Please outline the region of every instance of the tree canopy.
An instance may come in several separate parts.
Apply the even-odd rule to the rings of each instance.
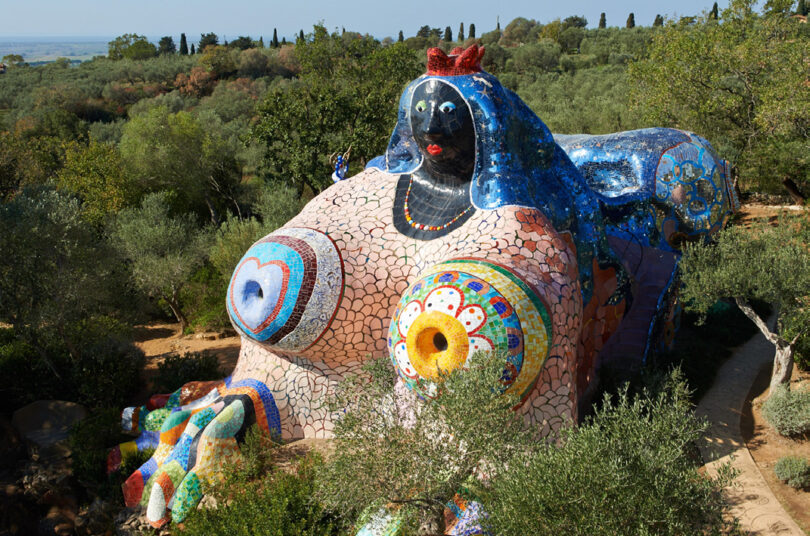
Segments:
[[[773,192],[780,191],[782,180],[791,179],[803,189],[810,187],[810,89],[807,65],[810,48],[810,30],[784,12],[755,13],[751,0],[734,0],[722,14],[719,24],[710,19],[691,25],[681,23],[668,25],[654,35],[647,58],[631,66],[630,75],[638,82],[632,96],[650,123],[668,125],[697,132],[708,138],[720,153],[738,166],[744,187],[759,187]]]
[[[387,143],[387,135],[395,125],[398,99],[405,84],[419,74],[420,68],[416,56],[403,44],[397,43],[385,48],[369,37],[347,39],[337,33],[329,34],[323,26],[316,26],[310,42],[298,42],[295,51],[302,70],[298,79],[288,85],[271,88],[259,108],[259,120],[252,129],[251,140],[266,147],[265,159],[272,179],[288,182],[301,192],[305,186],[317,193],[331,183],[329,154],[352,147],[352,163],[361,169],[367,161],[383,152]]]

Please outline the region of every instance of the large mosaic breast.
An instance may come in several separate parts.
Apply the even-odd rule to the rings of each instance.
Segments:
[[[547,308],[526,283],[505,267],[481,260],[458,259],[437,265],[425,271],[404,293],[394,313],[390,328],[388,342],[394,367],[405,384],[423,397],[429,397],[433,388],[432,382],[439,379],[441,373],[464,367],[467,360],[477,352],[490,352],[504,361],[503,387],[524,397],[533,386],[547,357],[551,336],[551,323]]]
[[[343,268],[341,255],[333,242],[326,234],[307,228],[285,228],[271,234],[254,244],[243,257],[233,274],[228,290],[227,301],[228,312],[235,327],[245,335],[268,346],[289,351],[303,351],[317,341],[331,323],[343,293]]]

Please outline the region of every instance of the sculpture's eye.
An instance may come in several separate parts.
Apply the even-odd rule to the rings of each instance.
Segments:
[[[439,110],[444,113],[449,113],[453,112],[456,108],[455,104],[449,101],[446,101],[439,106]]]
[[[427,108],[427,104],[425,100],[421,100],[416,104],[415,108],[417,112],[424,112]]]

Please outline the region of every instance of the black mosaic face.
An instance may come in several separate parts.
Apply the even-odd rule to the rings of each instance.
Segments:
[[[413,136],[425,160],[425,166],[433,173],[451,175],[463,180],[469,180],[475,161],[475,131],[471,114],[468,106],[459,92],[450,85],[440,80],[432,79],[418,86],[413,93],[410,114]]]

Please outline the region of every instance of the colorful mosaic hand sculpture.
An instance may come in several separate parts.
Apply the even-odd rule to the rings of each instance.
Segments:
[[[235,270],[227,291],[227,311],[244,341],[233,376],[200,404],[175,396],[164,409],[130,411],[129,419],[144,422],[152,434],[140,443],[160,443],[154,457],[127,481],[127,500],[147,502],[152,523],[164,523],[170,508],[175,520],[200,496],[198,480],[215,481],[211,460],[234,453],[241,429],[253,421],[278,430],[283,440],[331,436],[335,417],[327,407],[328,395],[339,381],[371,358],[389,355],[402,384],[418,397],[430,397],[430,383],[441,370],[459,368],[478,349],[504,356],[504,387],[521,397],[516,410],[545,435],[578,418],[578,407],[593,389],[599,365],[611,361],[631,367],[642,363],[653,345],[671,335],[677,320],[677,261],[682,241],[702,238],[722,227],[735,202],[726,177],[727,164],[717,158],[706,141],[693,134],[669,129],[650,129],[604,136],[555,136],[519,98],[479,67],[483,49],[474,46],[448,55],[436,48],[428,52],[428,73],[407,86],[400,101],[398,121],[385,154],[369,163],[363,172],[336,183],[316,197],[291,222],[252,245]],[[240,418],[233,399],[236,385],[250,386],[256,396],[240,396],[246,414]],[[213,438],[226,447],[200,448]]]

